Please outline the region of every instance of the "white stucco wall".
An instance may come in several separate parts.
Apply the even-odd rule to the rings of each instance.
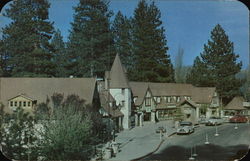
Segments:
[[[124,91],[122,94],[122,89],[110,89],[110,92],[112,96],[113,96],[116,101],[117,106],[118,104],[122,105],[123,100],[124,102],[124,107],[121,107],[121,111],[124,115],[122,123],[124,129],[129,129],[130,127],[130,123],[131,123],[130,119],[131,113],[131,90],[129,89],[124,89]]]

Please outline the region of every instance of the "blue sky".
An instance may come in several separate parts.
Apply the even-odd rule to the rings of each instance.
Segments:
[[[184,48],[184,55],[183,60],[185,65],[192,65],[195,57],[199,55],[203,51],[203,47],[210,37],[210,32],[218,22],[225,30],[231,41],[234,42],[235,53],[240,55],[239,60],[243,62],[243,69],[249,64],[249,12],[246,6],[240,2],[235,0],[155,0],[156,4],[161,12],[161,20],[163,21],[163,25],[166,30],[167,45],[169,48],[168,53],[171,57],[173,63],[179,47]],[[50,0],[51,4],[50,13],[50,20],[54,22],[54,26],[60,29],[64,37],[64,40],[67,41],[67,37],[71,26],[70,24],[73,20],[73,15],[74,11],[72,7],[77,5],[78,0]],[[123,14],[129,17],[133,15],[134,10],[137,6],[138,0],[110,0],[110,8],[115,14],[120,10]],[[9,22],[9,20],[1,16],[0,19],[0,28]]]

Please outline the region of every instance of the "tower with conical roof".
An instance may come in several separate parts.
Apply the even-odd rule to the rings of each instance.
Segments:
[[[110,93],[116,101],[116,103],[120,109],[121,112],[123,113],[124,117],[119,120],[122,124],[124,129],[129,129],[131,125],[131,90],[129,86],[129,84],[126,73],[126,69],[125,68],[122,64],[120,59],[119,54],[117,54],[114,61],[112,66],[111,71],[107,71],[105,74],[105,86],[107,90],[109,90]]]

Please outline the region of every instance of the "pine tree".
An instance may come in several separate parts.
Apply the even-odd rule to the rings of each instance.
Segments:
[[[239,87],[243,84],[240,80],[235,77],[238,72],[240,72],[242,64],[241,62],[236,62],[239,55],[234,53],[234,47],[233,42],[230,41],[223,28],[218,24],[211,32],[211,40],[208,40],[208,43],[204,45],[204,50],[201,54],[202,62],[200,63],[205,69],[205,71],[195,73],[195,69],[193,69],[193,74],[196,74],[199,80],[197,84],[200,86],[212,86],[216,87],[217,91],[222,99],[222,103],[225,104],[229,102],[234,96],[239,95]],[[194,85],[197,82],[193,81]],[[195,62],[194,65],[199,63]]]
[[[55,70],[55,76],[58,77],[65,77],[67,76],[67,72],[65,68],[67,63],[66,51],[65,44],[63,40],[63,38],[59,29],[56,30],[52,39],[51,43],[54,49],[53,63],[56,65]]]
[[[149,5],[144,1],[146,0],[141,0],[138,5],[134,12],[133,27],[133,50],[135,57],[135,68],[132,74],[132,79],[139,81],[143,81],[166,82],[174,82],[174,74],[173,65],[171,64],[170,57],[167,53],[168,48],[166,45],[167,42],[164,34],[165,30],[162,26],[162,22],[160,19],[161,16],[160,11],[153,2]]]
[[[76,76],[76,77],[97,76],[101,77],[104,76],[104,72],[110,67],[111,62],[114,58],[115,54],[112,48],[112,35],[110,29],[110,18],[112,14],[108,9],[108,3],[104,0],[80,0],[78,5],[75,8],[74,21],[72,24],[71,33],[70,31],[69,41],[67,45],[67,50],[69,57],[68,59],[72,61],[67,65],[67,70],[71,71],[70,74]]]
[[[212,84],[210,79],[206,79],[208,78],[208,71],[205,64],[204,64],[200,58],[200,57],[197,56],[194,61],[194,63],[191,69],[191,70],[187,76],[187,83],[190,83],[196,86],[213,86],[213,84]]]
[[[132,28],[131,19],[130,19],[123,15],[122,14],[120,11],[118,11],[113,22],[112,29],[112,30],[114,37],[114,42],[115,52],[118,53],[119,53],[121,60],[123,64],[126,68],[128,72],[128,75],[133,69],[133,62],[132,43]]]
[[[1,43],[3,43],[1,39],[0,40],[0,76],[1,78],[4,74],[4,66],[6,65],[4,65],[6,61],[4,59],[4,54],[2,46],[3,48],[3,44]]]
[[[51,61],[52,54],[51,52],[52,48],[49,42],[53,33],[53,28],[52,24],[48,19],[48,9],[50,5],[47,0],[18,0],[10,4],[10,8],[6,9],[6,13],[4,15],[13,21],[3,29],[3,45],[4,51],[8,54],[7,56],[9,60],[7,66],[10,71],[12,76],[51,76],[55,73],[53,73],[54,66]]]

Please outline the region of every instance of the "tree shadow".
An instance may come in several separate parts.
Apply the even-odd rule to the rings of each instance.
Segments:
[[[217,160],[232,161],[236,159],[241,159],[246,156],[249,152],[248,145],[243,144],[234,146],[227,146],[225,147],[217,145],[211,144],[207,145],[203,144],[205,145],[197,145],[195,150],[198,155],[199,156],[194,157],[196,161],[197,160]],[[155,153],[150,156],[146,158],[143,159],[147,160],[188,160],[191,156],[191,148],[184,147],[180,146],[170,146],[161,151],[157,153]],[[194,152],[194,149],[192,149],[192,152]]]

